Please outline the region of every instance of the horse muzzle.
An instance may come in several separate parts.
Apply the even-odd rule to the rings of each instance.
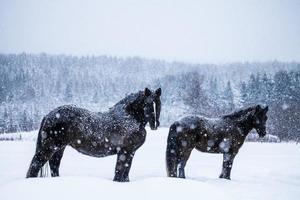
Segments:
[[[160,122],[158,121],[157,121],[154,123],[150,123],[150,126],[151,130],[158,130],[156,129],[160,126]]]
[[[266,131],[263,131],[257,130],[257,132],[260,138],[266,137],[264,136],[267,134]]]

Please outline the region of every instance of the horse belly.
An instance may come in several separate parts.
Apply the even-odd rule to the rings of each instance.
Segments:
[[[214,140],[205,139],[205,141],[203,138],[203,140],[197,143],[195,147],[198,151],[209,153],[222,153],[222,152],[219,146],[219,142]]]
[[[117,152],[110,150],[112,151],[102,150],[89,150],[82,148],[78,148],[80,149],[75,149],[79,152],[85,155],[96,157],[104,157],[112,155],[115,155],[116,153]]]
[[[200,151],[202,152],[211,153],[222,153],[222,149],[220,147],[220,143],[222,142],[222,138],[224,138],[223,133],[216,130],[214,130],[214,126],[212,125],[207,125],[205,126],[203,125],[198,132],[198,141],[195,148]]]
[[[74,149],[83,154],[86,155],[97,157],[103,157],[116,154],[116,147],[110,144],[105,142],[105,139],[104,141],[90,140],[79,139],[74,143],[70,144]]]
[[[196,146],[195,148],[199,151],[207,153],[223,153],[218,149],[220,148],[216,148],[214,146],[213,148],[206,146]]]

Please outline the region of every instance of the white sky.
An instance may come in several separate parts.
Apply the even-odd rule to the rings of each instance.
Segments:
[[[218,63],[240,61],[267,61],[276,59],[283,61],[300,61],[300,0],[226,0],[222,1],[210,0],[205,1],[197,0],[184,0],[180,1],[172,0],[109,0],[105,1],[97,0],[15,0],[0,0],[0,53],[15,53],[24,52],[37,53],[44,52],[53,54],[100,55],[104,54],[116,56],[142,56],[142,57],[203,63],[208,62]]]

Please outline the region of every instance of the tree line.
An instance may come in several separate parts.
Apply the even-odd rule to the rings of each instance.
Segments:
[[[206,81],[204,76],[196,72],[192,72],[182,75],[189,77],[182,80],[190,80],[188,81],[178,81],[183,84],[177,88],[180,94],[180,99],[186,107],[184,109],[186,114],[194,113],[210,117],[222,116],[223,114],[232,112],[236,109],[251,106],[258,104],[269,106],[267,132],[277,136],[284,141],[300,141],[300,69],[295,71],[287,71],[285,70],[279,71],[273,74],[259,73],[251,74],[248,80],[243,81],[233,86],[232,85],[230,80],[224,83],[220,82],[216,79],[211,79]],[[181,78],[177,76],[176,78]]]
[[[35,54],[24,54],[0,54],[0,133],[8,132],[29,131],[38,128],[42,117],[55,107],[65,104],[75,104],[96,111],[105,110],[130,93],[140,90],[147,86],[153,88],[162,87],[163,91],[162,101],[163,107],[161,115],[161,124],[166,126],[183,115],[193,113],[212,117],[231,112],[236,109],[259,103],[270,106],[268,125],[268,132],[278,136],[283,140],[299,140],[300,136],[298,132],[299,128],[300,86],[300,63],[287,63],[275,62],[259,63],[235,63],[223,65],[193,64],[144,59],[136,57],[128,58],[121,58],[105,56],[91,56],[81,57],[61,55]]]

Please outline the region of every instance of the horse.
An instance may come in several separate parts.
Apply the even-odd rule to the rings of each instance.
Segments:
[[[146,135],[146,131],[145,127],[148,122],[152,130],[156,130],[160,124],[159,120],[161,108],[161,103],[160,99],[161,93],[161,87],[155,91],[145,88],[145,90],[127,96],[116,104],[106,112],[92,112],[88,110],[71,105],[62,106],[55,109],[45,116],[42,120],[38,135],[35,154],[32,159],[30,166],[27,173],[26,178],[37,177],[40,170],[48,160],[52,177],[59,176],[59,166],[66,146],[70,146],[83,154],[96,157],[103,157],[117,154],[117,160],[115,168],[115,175],[113,180],[119,182],[128,182],[130,169],[135,152],[142,146],[145,141]]]
[[[264,107],[256,105],[233,113],[216,118],[208,118],[201,116],[194,115],[185,117],[180,120],[173,123],[170,127],[167,141],[166,156],[166,165],[168,177],[174,177],[185,178],[185,171],[184,169],[191,153],[194,148],[201,152],[214,153],[219,153],[223,154],[223,162],[221,175],[218,178],[230,179],[231,171],[234,159],[242,146],[248,133],[254,128],[261,138],[266,135],[266,126],[268,106]]]

